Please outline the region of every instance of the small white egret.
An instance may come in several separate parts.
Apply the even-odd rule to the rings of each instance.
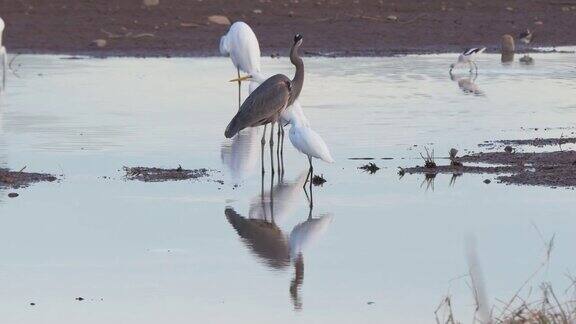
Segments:
[[[261,54],[258,41],[254,32],[246,23],[240,21],[232,24],[228,31],[220,40],[220,53],[223,55],[229,55],[233,63],[237,70],[238,78],[238,91],[239,109],[241,105],[241,87],[240,70],[248,74],[258,74],[261,68],[260,61]],[[258,84],[254,85],[255,90]]]
[[[2,89],[4,89],[6,84],[6,72],[8,65],[6,48],[3,45],[3,33],[5,28],[5,24],[3,19],[0,16],[0,58],[2,61]]]
[[[296,115],[290,120],[291,127],[289,133],[289,138],[294,147],[300,152],[306,155],[308,158],[310,168],[306,180],[310,177],[310,183],[312,183],[313,175],[313,171],[312,158],[317,158],[329,163],[333,163],[334,161],[327,145],[320,135],[316,132],[300,118]]]
[[[453,69],[459,66],[467,64],[470,68],[470,72],[474,71],[473,70],[474,66],[477,72],[478,68],[475,62],[475,59],[477,55],[482,53],[486,50],[485,46],[480,48],[471,48],[466,50],[462,53],[460,54],[456,63],[450,65],[450,73],[451,73]]]

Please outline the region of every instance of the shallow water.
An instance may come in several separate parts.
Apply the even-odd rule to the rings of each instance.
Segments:
[[[448,67],[455,55],[410,56],[391,58],[306,58],[307,80],[300,100],[314,128],[326,139],[337,162],[331,166],[317,161],[314,168],[329,181],[322,187],[314,188],[314,207],[311,213],[301,184],[308,162],[286,143],[284,183],[276,175],[272,184],[269,170],[261,182],[259,132],[247,132],[233,142],[224,140],[223,130],[236,110],[236,86],[227,82],[235,73],[228,59],[64,59],[52,56],[19,56],[0,106],[0,166],[65,175],[59,183],[38,184],[18,191],[20,198],[8,199],[6,190],[0,193],[0,320],[4,323],[103,323],[276,322],[361,322],[431,323],[435,307],[449,290],[458,313],[468,319],[473,310],[473,296],[463,280],[451,280],[467,272],[464,249],[466,237],[475,236],[490,299],[511,297],[542,260],[545,250],[535,225],[546,239],[556,234],[551,264],[533,283],[550,280],[560,292],[569,285],[564,273],[576,269],[573,251],[576,241],[573,190],[484,184],[483,180],[494,176],[462,175],[450,186],[451,176],[438,175],[432,185],[421,176],[397,177],[397,167],[419,164],[424,145],[435,150],[437,156],[445,156],[451,147],[479,151],[477,144],[487,140],[571,135],[576,117],[575,54],[533,54],[535,66],[502,65],[497,55],[483,55],[479,60],[479,74],[475,82],[479,94],[467,93],[448,76]],[[217,168],[212,178],[225,181],[223,185],[213,181],[150,183],[124,181],[121,166],[177,167],[180,163],[184,168]],[[286,59],[263,59],[264,72],[293,73]],[[382,170],[371,176],[356,168],[366,163],[350,157],[373,157]]]

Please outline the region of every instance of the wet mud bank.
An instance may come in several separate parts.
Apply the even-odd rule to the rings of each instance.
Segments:
[[[38,173],[34,173],[24,172],[24,170],[18,171],[13,171],[8,169],[0,168],[0,188],[18,189],[27,187],[34,183],[43,182],[53,182],[59,179],[55,176],[50,174]]]
[[[288,0],[272,1],[250,0],[229,1],[147,0],[121,1],[97,0],[0,0],[0,14],[6,22],[4,45],[13,53],[87,54],[97,56],[218,56],[219,37],[225,33],[230,22],[241,20],[251,25],[258,37],[264,55],[286,55],[293,34],[302,33],[306,40],[303,49],[307,55],[332,56],[379,56],[416,53],[417,54],[460,51],[464,48],[481,45],[494,49],[499,48],[501,36],[505,34],[516,36],[527,27],[535,31],[534,46],[558,46],[575,44],[576,30],[573,26],[576,15],[576,3],[568,1],[476,0],[386,1],[328,0]]]
[[[576,188],[576,151],[570,150],[565,150],[546,152],[517,152],[508,145],[505,151],[476,153],[462,156],[449,158],[447,165],[438,165],[427,163],[423,166],[400,168],[399,174],[424,174],[431,176],[438,174],[454,174],[458,175],[467,173],[499,175],[495,178],[501,183],[521,185]],[[507,144],[516,142],[525,145],[533,144],[537,146],[551,141],[531,140],[522,140],[520,141],[498,141]],[[567,141],[572,142],[575,138],[568,138]]]
[[[180,166],[178,168],[168,169],[153,167],[123,167],[123,171],[125,172],[125,180],[135,180],[145,182],[158,182],[173,181],[194,180],[198,180],[204,178],[209,178],[215,170],[210,170],[205,168],[195,169],[185,169]],[[215,181],[219,182],[222,180],[217,180]]]

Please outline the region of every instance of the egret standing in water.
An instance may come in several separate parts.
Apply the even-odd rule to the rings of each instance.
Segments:
[[[6,71],[8,66],[7,59],[7,55],[5,47],[4,47],[2,42],[4,29],[5,28],[5,24],[2,18],[0,16],[0,58],[2,61],[2,91],[5,87],[6,83]]]
[[[296,149],[308,157],[309,165],[309,171],[306,180],[307,181],[310,177],[310,193],[312,196],[312,187],[313,171],[312,158],[317,158],[329,163],[335,162],[331,155],[328,147],[320,135],[312,129],[310,127],[307,123],[297,116],[290,121],[291,127],[289,133],[289,137],[291,142]],[[314,206],[313,205],[312,199],[310,199],[310,207]],[[305,187],[306,181],[303,186]]]
[[[238,83],[238,106],[241,107],[241,85],[240,70],[248,74],[260,74],[260,56],[261,54],[258,41],[254,32],[245,22],[235,22],[230,28],[227,34],[221,37],[219,49],[222,55],[229,55],[233,63],[237,70],[238,79],[236,79]],[[252,81],[250,88],[255,87],[259,84],[252,85]]]
[[[277,74],[267,79],[248,96],[237,113],[230,122],[225,131],[225,137],[230,138],[237,134],[242,129],[264,125],[264,132],[261,140],[262,148],[262,154],[264,149],[266,129],[267,124],[271,124],[270,144],[272,157],[273,137],[274,124],[280,119],[281,113],[298,98],[302,89],[304,80],[304,64],[298,53],[303,40],[302,36],[298,34],[294,37],[294,41],[290,53],[290,59],[296,70],[294,78],[291,80],[286,76],[281,74]],[[252,79],[250,75],[240,79]]]
[[[465,65],[467,64],[470,68],[470,72],[474,71],[473,70],[473,66],[478,72],[478,68],[475,62],[475,59],[478,54],[480,54],[485,51],[486,47],[481,47],[483,48],[471,48],[466,50],[462,53],[460,54],[456,63],[450,65],[450,73],[452,73],[452,70],[457,67],[461,65]]]

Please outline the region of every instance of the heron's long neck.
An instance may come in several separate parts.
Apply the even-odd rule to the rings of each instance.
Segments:
[[[303,60],[299,57],[298,50],[301,44],[297,43],[292,48],[290,54],[290,59],[292,63],[296,68],[296,72],[291,85],[292,89],[288,104],[290,107],[299,96],[303,86],[304,78],[304,67]]]

